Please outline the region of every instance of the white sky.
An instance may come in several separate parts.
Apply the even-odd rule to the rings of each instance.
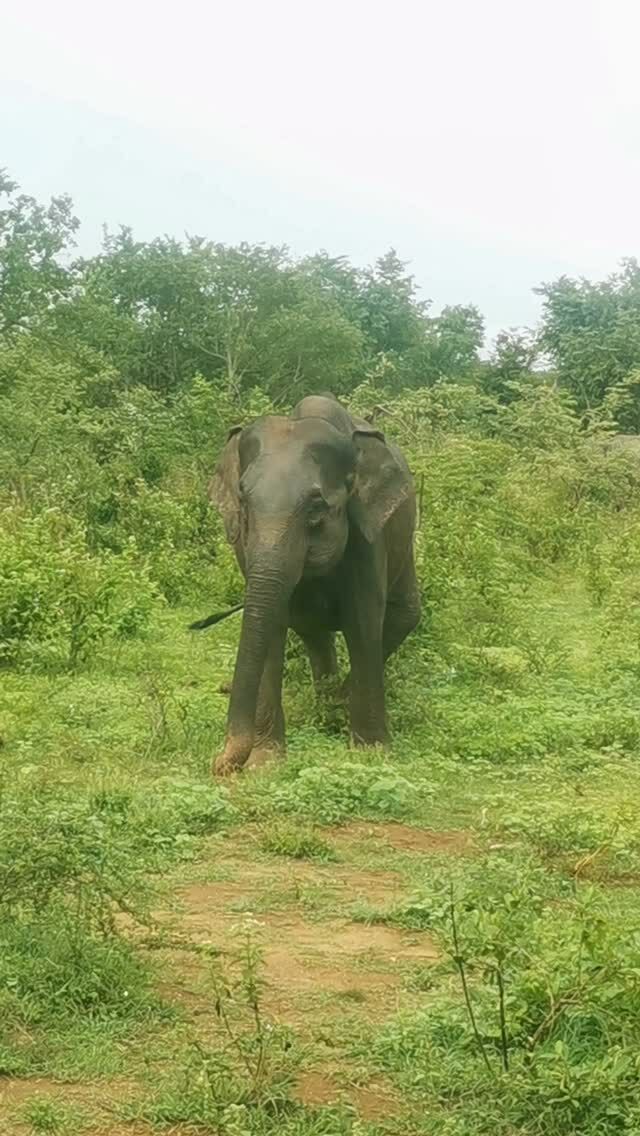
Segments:
[[[539,307],[531,288],[564,272],[595,277],[613,272],[621,256],[640,255],[640,83],[637,60],[640,29],[639,0],[329,0],[314,4],[291,0],[172,1],[25,0],[2,10],[0,68],[0,161],[27,191],[41,197],[68,190],[83,221],[81,251],[98,248],[101,224],[129,223],[140,238],[188,231],[218,240],[287,243],[296,254],[323,249],[367,263],[394,244],[437,309],[446,303],[476,301],[487,318],[488,331],[534,322]]]

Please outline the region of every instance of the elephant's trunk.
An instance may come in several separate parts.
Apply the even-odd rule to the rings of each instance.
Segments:
[[[234,673],[228,714],[227,737],[224,756],[227,766],[241,767],[249,756],[255,737],[256,715],[260,684],[269,650],[275,637],[287,626],[290,595],[300,577],[302,565],[292,567],[289,549],[281,546],[274,549],[261,549],[252,555],[248,573],[241,632]]]

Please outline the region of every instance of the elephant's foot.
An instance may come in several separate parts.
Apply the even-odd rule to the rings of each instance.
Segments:
[[[350,730],[353,744],[358,747],[381,746],[386,746],[389,742],[388,724],[384,704],[384,693],[381,689],[378,701],[369,695],[369,691],[356,687],[352,678],[350,684]]]
[[[352,744],[356,747],[370,747],[374,746],[385,747],[389,745],[390,741],[386,720],[377,718],[372,715],[366,716],[359,714],[354,718],[353,714],[351,720],[351,734]]]
[[[212,775],[217,778],[224,777],[240,772],[245,765],[251,752],[252,746],[252,740],[242,742],[236,740],[227,742],[224,749],[213,762]]]
[[[212,775],[216,778],[222,778],[230,776],[235,773],[239,773],[243,767],[245,761],[240,761],[229,756],[224,752],[215,758],[212,767]]]
[[[390,738],[388,734],[378,736],[364,735],[361,733],[352,733],[352,745],[356,748],[367,748],[376,747],[386,749],[390,744]]]

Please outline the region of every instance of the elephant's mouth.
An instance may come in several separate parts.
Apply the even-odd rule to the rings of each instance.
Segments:
[[[307,551],[304,562],[302,578],[314,578],[326,575],[334,569],[342,561],[344,554],[344,544],[336,548],[327,549],[310,547]]]

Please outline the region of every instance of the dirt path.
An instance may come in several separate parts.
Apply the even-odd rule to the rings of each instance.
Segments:
[[[263,1012],[275,1023],[291,1027],[308,1048],[308,1060],[297,1082],[296,1096],[311,1107],[347,1100],[364,1119],[375,1120],[394,1116],[400,1106],[390,1089],[378,1080],[364,1083],[326,1040],[347,1023],[379,1022],[416,1000],[407,979],[416,969],[430,966],[439,959],[434,941],[426,933],[410,933],[385,924],[356,921],[352,911],[363,904],[385,910],[394,908],[409,892],[403,873],[376,864],[383,852],[422,857],[466,854],[472,847],[466,833],[428,832],[399,824],[367,824],[360,822],[324,832],[339,858],[336,862],[319,863],[255,854],[255,834],[238,832],[195,868],[199,877],[177,886],[168,906],[156,915],[167,939],[152,954],[161,961],[160,993],[177,1007],[197,1032],[207,1036],[215,1020],[211,976],[211,955],[224,958],[236,949],[242,929],[248,927],[261,956],[261,976],[264,981]],[[63,1085],[44,1080],[13,1080],[0,1078],[0,1116],[7,1116],[36,1096],[91,1103],[100,1113],[98,1132],[136,1136],[151,1130],[139,1125],[123,1126],[108,1118],[111,1105],[123,1099],[125,1084],[104,1082],[101,1086]],[[3,1129],[0,1121],[0,1133],[20,1134],[31,1130],[16,1123]],[[127,1083],[126,1096],[137,1088]],[[180,1136],[179,1126],[170,1130]]]

